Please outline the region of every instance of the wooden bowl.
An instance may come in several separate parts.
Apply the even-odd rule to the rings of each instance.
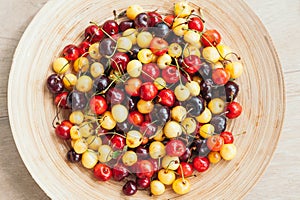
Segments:
[[[108,18],[113,18],[112,10],[122,11],[133,3],[129,0],[102,0],[78,0],[70,2],[54,0],[48,2],[36,16],[26,30],[16,50],[10,74],[8,92],[8,105],[11,127],[16,145],[25,164],[32,176],[49,197],[56,199],[145,199],[150,198],[147,192],[140,191],[134,196],[129,198],[122,195],[121,188],[124,183],[111,181],[105,182],[99,182],[94,179],[90,170],[85,169],[79,164],[70,164],[65,157],[68,148],[66,144],[56,137],[51,124],[55,111],[51,96],[45,86],[45,81],[51,72],[51,63],[66,45],[72,43],[78,44],[82,37],[83,30],[92,21],[102,23]],[[243,106],[244,110],[242,115],[231,123],[227,130],[231,130],[236,134],[246,131],[244,135],[237,137],[235,143],[238,149],[237,156],[230,162],[222,161],[216,165],[212,165],[208,171],[190,179],[192,187],[191,192],[183,196],[177,196],[169,186],[164,195],[151,198],[156,199],[196,199],[240,199],[251,189],[265,170],[271,159],[279,138],[283,122],[285,107],[285,95],[282,71],[275,49],[267,32],[260,20],[242,0],[231,2],[219,0],[211,1],[203,1],[191,0],[189,4],[197,9],[201,6],[204,10],[207,27],[212,27],[220,31],[223,37],[223,42],[233,48],[240,55],[245,66],[244,74],[238,80],[241,90],[238,100]],[[149,1],[138,0],[134,2],[141,5],[147,10],[154,10],[158,8],[160,12],[166,13],[171,12],[173,0],[153,0]]]

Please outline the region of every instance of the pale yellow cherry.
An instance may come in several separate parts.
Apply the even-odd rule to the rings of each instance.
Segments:
[[[179,122],[183,121],[186,118],[187,112],[186,108],[182,106],[174,106],[176,107],[172,108],[171,113],[171,118],[176,121]]]
[[[164,69],[171,64],[172,60],[172,58],[169,54],[165,54],[163,55],[158,57],[157,60],[157,64],[160,69]]]
[[[206,124],[202,126],[201,126],[199,130],[200,137],[201,135],[203,138],[207,138],[213,135],[215,130],[214,126],[211,124]]]
[[[85,168],[90,169],[92,169],[97,163],[98,162],[97,153],[93,151],[89,150],[85,152],[82,155],[82,164]]]
[[[143,13],[144,11],[144,9],[139,5],[133,4],[135,5],[131,5],[127,8],[126,13],[127,17],[132,20],[134,20],[138,14]]]
[[[225,144],[221,147],[220,152],[220,154],[223,159],[226,160],[231,160],[236,156],[237,150],[235,145],[233,144]]]
[[[197,123],[195,119],[190,117],[186,118],[182,121],[182,123],[181,124],[183,128],[183,132],[187,134],[191,134],[194,133],[197,127]]]
[[[184,35],[184,39],[187,43],[192,44],[192,45],[198,41],[200,41],[200,34],[197,32],[193,30],[190,30],[186,31]]]
[[[181,56],[182,52],[182,47],[177,43],[173,43],[169,45],[168,50],[168,55],[170,55],[172,57],[177,58]]]
[[[218,163],[221,159],[221,156],[219,152],[217,151],[212,151],[207,155],[209,156],[207,156],[210,162],[210,163],[214,164]]]
[[[131,40],[127,37],[120,37],[119,39],[118,37],[117,44],[117,50],[120,52],[127,52],[131,49],[132,45],[133,45]]]
[[[150,32],[144,31],[139,33],[138,32],[137,39],[137,44],[139,47],[144,49],[149,48],[151,42],[153,38],[152,34]]]
[[[175,18],[175,20],[174,20],[172,28],[174,33],[178,36],[183,36],[188,29],[188,25],[187,22],[186,24],[187,20],[183,18]]]
[[[101,127],[102,127],[107,130],[111,130],[115,127],[117,122],[116,121],[113,117],[111,112],[110,111],[106,111],[102,116],[100,120],[99,121],[101,125]]]
[[[125,166],[131,166],[137,162],[138,158],[137,159],[137,155],[134,151],[130,150],[131,151],[127,151],[123,154],[122,158],[122,162],[123,162]]]
[[[104,66],[99,62],[93,62],[95,63],[91,64],[90,68],[90,72],[93,77],[95,78],[100,76],[103,75],[105,70],[104,71]]]
[[[70,136],[72,140],[76,140],[82,137],[81,136],[81,135],[79,131],[79,127],[76,125],[75,125],[71,127],[70,132]]]
[[[212,63],[211,66],[212,66],[212,70],[214,70],[220,68],[224,68],[222,63],[220,62],[215,62],[217,63]]]
[[[190,95],[193,96],[198,96],[200,93],[200,86],[198,82],[194,81],[189,81],[191,82],[187,82],[185,86],[187,87],[190,92]]]
[[[89,48],[88,53],[89,51],[89,56],[94,59],[97,60],[101,58],[101,55],[99,51],[99,43],[96,43],[92,44]]]
[[[235,61],[234,62],[230,62],[225,65],[225,68],[228,72],[229,70],[230,76],[230,78],[235,79],[241,76],[243,72],[243,67],[242,63]]]
[[[177,100],[181,101],[185,101],[190,97],[190,93],[189,89],[185,86],[181,84],[179,84],[179,85],[175,87],[174,93],[176,97]]]
[[[190,182],[186,179],[183,180],[182,178],[178,178],[178,179],[174,181],[172,185],[172,189],[173,189],[175,193],[182,195],[188,193],[190,190],[191,189]]]
[[[82,137],[86,137],[85,138],[92,134],[92,124],[89,122],[84,122],[80,124],[79,127],[79,131]]]
[[[158,141],[154,141],[150,144],[149,149],[149,154],[151,158],[156,159],[164,157],[166,154],[165,146],[162,142]]]
[[[86,140],[87,144],[88,144],[88,148],[93,150],[96,151],[99,149],[100,145],[102,145],[102,139],[98,136],[94,135],[90,135]]]
[[[167,87],[165,86],[167,85],[165,80],[161,77],[159,77],[154,80],[154,84],[158,90],[161,90]]]
[[[137,34],[138,34],[137,30],[133,28],[130,28],[126,30],[122,33],[123,38],[124,37],[126,37],[130,39],[133,45],[135,45],[137,42]]]
[[[165,185],[161,182],[158,180],[153,180],[152,182],[151,180],[150,187],[151,194],[157,196],[163,194],[165,191]]]
[[[64,73],[69,69],[70,65],[67,59],[63,57],[58,57],[60,58],[56,58],[53,62],[52,66],[54,71],[55,72],[59,74],[63,74]]]
[[[162,166],[164,169],[177,170],[180,164],[180,162],[179,157],[175,156],[171,156],[167,155],[163,157],[162,162]]]
[[[73,68],[75,72],[84,72],[88,71],[89,67],[89,60],[85,57],[80,57],[78,58],[74,61]]]
[[[69,119],[71,123],[76,124],[78,125],[82,123],[84,119],[84,114],[81,112],[83,111],[77,110],[75,111],[74,111],[70,114]]]
[[[71,90],[72,90],[75,85],[76,85],[77,80],[77,76],[71,73],[67,74],[65,74],[63,78],[63,83],[66,89]]]
[[[127,74],[128,72],[129,76],[134,77],[135,77],[135,78],[140,76],[142,72],[142,66],[143,66],[141,62],[139,60],[133,59],[135,60],[131,60],[127,65]]]
[[[202,52],[202,54],[203,58],[207,60],[208,62],[215,63],[221,58],[219,53],[215,47],[209,46],[210,47],[205,47]]]
[[[172,139],[170,138],[175,138],[181,135],[182,133],[182,128],[180,124],[178,122],[174,121],[169,121],[165,124],[164,129],[164,134],[167,138]]]
[[[192,10],[193,9],[189,6],[187,1],[182,1],[175,3],[174,8],[174,12],[175,16],[180,17],[186,17],[190,15]]]
[[[100,145],[98,149],[98,158],[101,163],[105,163],[110,161],[111,160],[113,155],[113,151],[110,145]]]
[[[140,132],[135,130],[132,130],[128,132],[126,136],[126,145],[130,148],[135,148],[139,146],[142,142],[143,136]]]
[[[211,111],[206,107],[205,107],[204,111],[198,116],[194,118],[200,123],[201,123],[205,124],[211,121],[212,115]]]
[[[158,173],[158,178],[162,183],[166,185],[170,185],[175,181],[176,177],[175,172],[172,170],[161,169]]]
[[[151,101],[146,101],[142,99],[140,99],[137,104],[137,108],[139,112],[143,114],[147,114],[151,112],[154,108],[154,103]]]
[[[226,105],[224,101],[225,100],[223,100],[219,98],[215,98],[213,99],[209,102],[208,107],[212,114],[216,114],[214,115],[221,114],[224,110]]]
[[[88,92],[92,89],[93,85],[93,81],[90,77],[86,75],[83,75],[79,77],[76,83],[76,89],[81,92]]]
[[[191,55],[195,55],[199,57],[201,56],[201,54],[199,48],[193,45],[189,45],[191,44],[187,45],[188,46],[184,49],[183,54],[184,57],[187,57]]]
[[[221,56],[220,60],[228,59],[230,60],[232,53],[232,51],[230,47],[226,45],[222,44],[218,44],[216,47],[219,52],[220,56]]]
[[[143,63],[143,64],[147,64],[151,62],[152,62],[153,57],[154,55],[150,49],[141,49],[138,53],[137,57],[139,61]]]
[[[128,110],[124,105],[120,104],[115,104],[117,105],[113,105],[111,111],[112,115],[115,120],[115,121],[120,123],[125,121],[127,118],[128,114]]]
[[[75,152],[78,154],[82,154],[83,153],[88,149],[88,145],[85,139],[81,138],[79,140],[78,138],[75,142],[73,147]]]
[[[157,131],[154,136],[153,139],[156,141],[158,141],[162,142],[165,138],[163,131],[163,128],[159,126],[157,129]],[[152,138],[148,138],[151,139],[152,139]]]

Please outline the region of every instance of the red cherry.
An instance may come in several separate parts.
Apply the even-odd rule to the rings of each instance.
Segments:
[[[54,103],[57,107],[59,104],[59,107],[67,109],[65,108],[68,108],[67,101],[68,92],[63,92],[59,94],[55,97],[54,102]]]
[[[68,45],[63,49],[63,55],[67,60],[72,61],[76,60],[79,57],[80,53],[78,47],[72,44]]]
[[[182,175],[182,171],[184,176],[185,177],[193,176],[192,175],[194,170],[192,164],[190,163],[185,162],[181,162],[180,165],[182,166],[177,169],[177,172],[181,178]],[[182,170],[181,169],[182,167]]]
[[[184,59],[182,65],[183,69],[191,75],[192,74],[196,73],[201,67],[201,61],[199,57],[195,55],[191,55],[185,58]]]
[[[156,37],[152,39],[150,45],[150,49],[154,55],[155,54],[156,56],[160,56],[164,54],[168,51],[168,42],[161,38],[157,37]]]
[[[91,44],[88,40],[86,40],[82,42],[78,45],[78,47],[80,55],[81,56],[87,57],[86,56],[89,54],[87,53]]]
[[[73,125],[69,120],[65,120],[63,121],[55,128],[55,132],[58,137],[62,139],[67,140],[71,138],[70,135],[70,130]]]
[[[157,129],[157,126],[153,123],[148,122],[144,121],[141,125],[140,130],[141,133],[147,137],[151,137],[152,136],[156,133]]]
[[[126,143],[126,139],[123,137],[119,135],[113,135],[110,141],[111,141],[111,145],[114,149],[119,150],[121,150],[125,147]]]
[[[150,101],[155,98],[158,92],[158,90],[156,86],[155,87],[154,83],[150,82],[145,82],[147,83],[143,83],[140,88],[140,98],[146,101]]]
[[[127,54],[122,52],[119,52],[115,53],[111,59],[111,64],[112,68],[116,70],[123,71],[123,72],[126,71],[127,64],[128,64],[130,60]]]
[[[174,21],[175,17],[174,15],[168,15],[164,18],[164,22],[170,27],[172,26]]]
[[[142,70],[145,73],[142,73],[142,79],[146,82],[150,82],[159,77],[160,75],[160,70],[156,63],[150,63],[143,65]]]
[[[140,88],[142,84],[142,81],[138,78],[132,78],[128,79],[125,83],[125,91],[131,96],[139,96],[140,94]]]
[[[215,84],[220,85],[224,85],[229,81],[230,77],[230,73],[226,70],[222,68],[218,68],[214,70],[213,69],[212,75],[212,79]]]
[[[142,115],[141,113],[137,111],[133,111],[129,113],[128,118],[129,123],[133,124],[131,125],[139,126],[143,123],[144,119],[143,113]]]
[[[179,80],[180,73],[175,66],[167,66],[166,68],[162,70],[162,75],[163,79],[167,82],[166,83],[172,84],[178,82]]]
[[[92,111],[98,115],[101,115],[102,114],[107,110],[108,106],[105,99],[101,96],[99,95],[97,95],[95,96],[90,99],[90,107]]]
[[[220,133],[220,135],[224,140],[224,144],[232,144],[234,142],[234,138],[232,133],[227,131],[225,132]]]
[[[224,143],[224,139],[219,135],[212,135],[214,136],[210,136],[207,140],[207,147],[212,151],[220,151],[220,150]]]
[[[125,94],[124,94],[123,90],[119,89],[115,87],[116,88],[111,88],[107,91],[105,97],[106,95],[106,100],[108,104],[112,104],[112,105],[116,104],[120,104],[124,99],[125,98]]]
[[[194,169],[195,169],[199,172],[203,172],[207,170],[209,167],[210,163],[207,157],[197,156],[193,159],[193,165]]]
[[[157,159],[149,158],[151,159],[147,159],[152,163],[153,167],[153,171],[156,172],[160,169],[159,167],[159,163]]]
[[[178,139],[173,139],[171,140],[167,143],[165,149],[166,147],[166,151],[167,155],[171,156],[175,156],[179,157],[183,155],[184,154],[186,150],[186,146],[183,141],[182,141]]]
[[[137,185],[139,189],[145,189],[149,188],[151,181],[151,179],[149,177],[139,178],[137,176],[136,181]]]
[[[110,35],[114,35],[118,33],[119,31],[119,27],[116,21],[114,20],[107,20],[103,25],[103,27],[102,27],[105,32]]]
[[[160,91],[158,95],[158,102],[163,105],[170,107],[172,107],[174,105],[176,98],[174,93],[173,90],[168,89],[164,89]]]
[[[94,176],[98,179],[102,181],[106,181],[110,179],[112,176],[112,171],[107,165],[100,163],[98,163],[94,168],[93,173],[94,171]]]
[[[114,180],[116,181],[120,181],[122,180],[129,175],[129,171],[128,170],[123,164],[119,163],[120,164],[115,165],[112,170],[112,175]]]
[[[198,17],[193,17],[189,19],[188,25],[189,29],[195,30],[201,32],[203,31],[204,25],[202,20]]]
[[[150,20],[150,24],[149,25],[150,27],[154,27],[157,23],[162,22],[162,16],[158,13],[154,11],[150,12],[147,13],[147,14]]]
[[[139,160],[136,166],[136,173],[137,177],[141,178],[145,178],[146,177],[151,178],[153,176],[154,172],[153,164],[150,161],[146,160],[141,160],[140,162]]]
[[[214,45],[212,46],[217,46],[221,41],[221,36],[219,32],[213,29],[214,30],[208,30],[203,33],[200,42],[201,40],[201,42],[204,46],[205,47],[210,46]]]
[[[242,106],[237,102],[232,102],[228,104],[226,110],[227,114],[226,112],[226,117],[230,119],[237,118],[239,115],[240,117],[240,115],[242,111]]]
[[[87,40],[91,43],[95,43],[98,42],[103,39],[104,35],[103,31],[96,25],[92,25],[88,26],[85,30],[85,31],[84,35]]]

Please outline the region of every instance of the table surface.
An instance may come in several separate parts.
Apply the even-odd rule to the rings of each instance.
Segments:
[[[300,192],[299,188],[300,184],[300,139],[299,135],[300,125],[300,64],[299,60],[300,44],[300,0],[245,0],[263,22],[270,34],[278,53],[283,69],[286,87],[287,106],[283,130],[276,150],[273,158],[265,173],[246,197],[245,199],[300,199]],[[8,78],[14,52],[19,40],[30,21],[38,11],[47,1],[45,0],[0,0],[0,19],[1,23],[0,36],[0,141],[0,199],[49,199],[32,178],[27,170],[20,157],[13,139],[9,123],[7,107],[7,86]],[[230,3],[234,3],[234,0],[226,0]]]

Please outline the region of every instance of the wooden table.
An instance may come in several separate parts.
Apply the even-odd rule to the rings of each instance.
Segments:
[[[281,137],[273,158],[265,173],[251,192],[247,195],[246,199],[300,199],[300,139],[299,135],[300,125],[300,63],[299,59],[300,45],[300,0],[245,0],[260,18],[263,22],[270,33],[273,40],[281,61],[285,78],[287,101],[287,105],[285,121]],[[30,176],[19,155],[14,142],[10,128],[7,109],[7,83],[14,51],[25,29],[39,9],[46,3],[46,0],[0,0],[0,19],[1,23],[0,34],[0,128],[0,199],[49,199]],[[226,0],[230,3],[234,3],[234,0]],[[276,114],[275,110],[272,114]]]

